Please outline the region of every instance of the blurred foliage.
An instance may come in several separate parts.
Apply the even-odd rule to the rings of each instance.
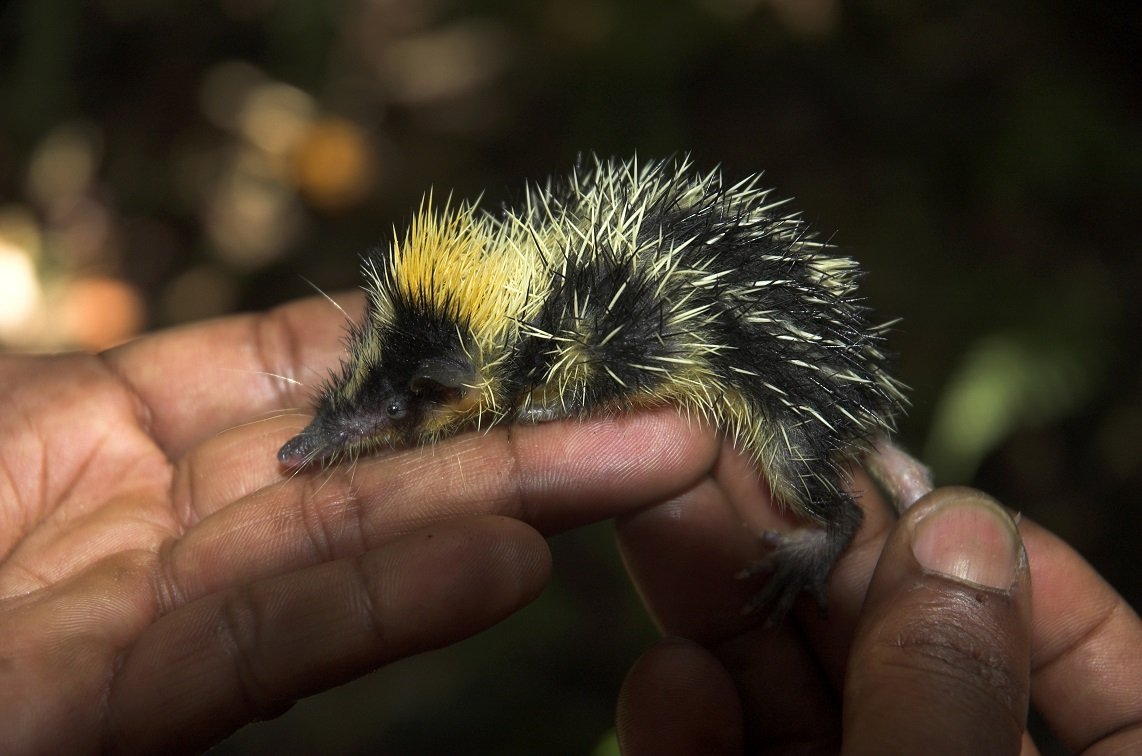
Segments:
[[[925,453],[942,481],[976,484],[1065,536],[1138,606],[1142,588],[1135,559],[1142,546],[1142,296],[1139,207],[1142,172],[1139,61],[1142,13],[1133,1],[950,0],[939,3],[818,0],[225,0],[179,4],[140,0],[38,0],[0,5],[0,344],[10,349],[102,348],[142,331],[312,294],[307,280],[326,290],[354,286],[358,254],[400,228],[429,186],[497,203],[527,179],[565,169],[580,150],[622,155],[691,152],[701,167],[721,163],[732,178],[759,171],[866,265],[866,296],[885,317],[903,317],[892,339],[915,404],[902,436]],[[400,664],[305,702],[276,722],[245,729],[218,750],[223,753],[267,750],[275,744],[326,752],[458,753],[606,752],[615,691],[627,665],[654,634],[624,582],[604,526],[555,539],[557,579],[537,605],[465,644]]]

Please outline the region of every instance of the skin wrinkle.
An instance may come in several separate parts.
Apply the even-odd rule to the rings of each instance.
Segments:
[[[425,527],[449,520],[459,515],[470,514],[461,502],[447,507],[434,507],[425,512],[419,513],[415,519],[402,519],[397,525],[380,532],[380,537],[387,539],[407,535]],[[399,482],[390,486],[394,499],[403,499],[405,495],[404,491],[411,486],[415,486],[423,473],[411,467],[407,472],[392,479]],[[497,504],[493,505],[490,499],[485,499],[489,507],[498,507],[498,503],[503,497],[496,497]],[[377,504],[382,507],[388,506],[388,502],[383,500]],[[472,502],[482,499],[477,495],[472,495]]]
[[[106,436],[100,436],[87,453],[79,462],[74,471],[58,493],[49,494],[48,467],[49,454],[41,453],[40,498],[43,502],[49,498],[57,502],[57,506],[49,512],[44,512],[38,519],[35,525],[23,532],[4,557],[6,565],[19,567],[23,550],[30,539],[47,531],[59,536],[66,536],[70,525],[74,526],[77,522],[81,528],[95,512],[81,510],[75,512],[75,507],[68,507],[69,500],[85,478],[93,463],[108,440]],[[33,578],[33,587],[19,586],[17,592],[23,594],[51,585],[56,579],[50,579],[28,567],[22,567],[23,571]],[[101,503],[103,508],[119,501],[119,497],[112,497]],[[39,446],[41,451],[48,448],[48,440],[41,438]],[[12,581],[6,580],[7,585],[15,585]],[[73,568],[67,570],[68,574],[75,572]]]
[[[44,511],[43,507],[49,499],[50,479],[49,462],[45,440],[36,428],[39,453],[39,487],[38,496],[33,496],[32,501],[36,502],[30,520],[25,522],[25,526],[18,541],[14,544],[10,554],[17,553],[26,540],[41,527],[45,519],[49,519],[55,510],[51,511]]]
[[[131,405],[138,429],[157,446],[153,424],[154,414],[153,410],[126,374],[121,371],[115,363],[107,358],[108,352],[100,352],[93,355],[97,362],[115,385],[122,389]]]
[[[44,513],[32,524],[24,523],[17,538],[6,551],[5,559],[15,555],[27,537],[43,528],[46,524],[66,522],[71,519],[65,504],[89,472],[99,452],[109,440],[103,435],[89,450],[85,458],[81,459],[70,478],[58,493],[51,493],[49,463],[49,456],[41,451],[48,448],[48,440],[39,438],[40,457],[39,476],[40,485],[39,500],[46,500],[50,497],[58,501],[59,505],[49,512]],[[102,354],[72,357],[80,369],[90,364],[107,379],[105,384],[100,381],[100,391],[107,393],[107,386],[121,393],[122,407],[128,411],[137,428],[153,444],[150,425],[153,413],[128,379]],[[162,476],[173,482],[172,466],[168,465],[163,467]],[[6,467],[5,472],[10,482],[11,476]]]
[[[41,430],[32,425],[33,429],[37,436],[39,455],[39,489],[38,494],[31,497],[32,502],[38,501],[41,506],[34,506],[30,516],[23,524],[20,535],[13,544],[5,558],[17,555],[27,539],[37,532],[46,520],[50,520],[52,516],[59,508],[46,513],[41,505],[49,500],[50,483],[49,462],[46,441],[39,432]]]
[[[98,742],[102,743],[101,753],[122,752],[115,746],[116,742],[114,734],[114,710],[111,703],[114,686],[124,662],[132,647],[132,642],[120,642],[115,644],[115,652],[106,665],[103,681],[98,688],[99,693],[100,707],[103,713],[99,719],[102,723],[99,728]],[[153,574],[154,556],[148,552],[138,552],[128,557],[129,565],[120,568],[120,572],[145,572]],[[153,599],[149,605],[154,611],[154,617],[158,618],[159,607]],[[123,556],[127,556],[129,552],[121,552],[112,558],[117,559]],[[155,594],[152,589],[150,598],[155,599]]]
[[[152,556],[163,542],[176,538],[177,534],[171,531],[171,520],[149,509],[130,517],[125,517],[115,514],[121,532],[132,532],[136,525],[155,535],[145,543],[134,547]],[[36,573],[28,568],[21,568],[26,573],[34,577],[36,584],[33,588],[21,587],[20,593],[27,593],[38,588],[47,588],[59,582],[62,577],[71,577],[93,569],[98,569],[100,564],[124,552],[118,550],[107,553],[101,550],[93,553],[88,557],[56,564],[53,568],[54,574],[50,578]],[[63,538],[74,537],[74,532],[69,532],[67,526],[72,525],[79,529],[87,528],[93,520],[104,517],[106,510],[125,507],[124,501],[138,496],[133,490],[108,499],[97,509],[81,513],[70,519],[46,521],[45,525],[54,527],[57,535]],[[7,557],[6,569],[19,568],[20,553]],[[42,526],[30,532],[29,536],[43,532]]]
[[[2,531],[12,537],[9,545],[0,555],[0,559],[6,560],[17,548],[27,534],[28,528],[28,518],[23,518],[18,524],[7,520]],[[17,502],[21,497],[19,488],[15,485],[15,479],[7,465],[0,463],[0,474],[6,482],[6,488],[11,498],[16,500],[16,507],[5,506],[4,510],[8,512],[13,511],[22,512],[28,509]],[[41,487],[43,482],[41,472]]]
[[[1032,666],[1032,674],[1044,672],[1057,663],[1064,661],[1067,656],[1079,650],[1089,644],[1091,640],[1108,627],[1116,615],[1126,608],[1124,600],[1115,593],[1114,598],[1103,615],[1096,619],[1089,627],[1081,631],[1059,649],[1050,657],[1044,660],[1040,660]]]
[[[487,507],[503,512],[515,519],[527,519],[527,514],[535,510],[526,493],[529,485],[522,481],[523,470],[517,445],[507,442],[502,433],[495,433],[480,438],[482,450],[479,456],[487,460],[507,458],[506,472],[494,470],[486,465],[487,471],[480,476],[486,480],[479,491],[472,490],[469,498],[473,501],[483,501]],[[440,477],[452,455],[434,455],[426,458],[422,456],[423,450],[396,450],[392,456],[380,457],[397,471],[384,479],[383,490],[389,495],[388,500],[402,500],[407,498],[409,491],[414,491],[423,485],[425,477]],[[428,525],[469,512],[464,505],[434,508],[412,520],[403,520],[384,531],[384,535],[404,535]],[[343,465],[329,469],[329,475],[343,481],[349,476]],[[445,491],[440,493],[440,499],[447,500],[455,498]],[[381,499],[375,505],[384,508],[387,504],[387,500]],[[316,495],[323,485],[306,495]],[[346,492],[356,495],[355,491],[345,488]],[[307,482],[307,486],[312,487],[312,482]],[[503,485],[506,480],[510,486]]]
[[[1105,753],[1117,755],[1122,754],[1128,755],[1138,753],[1137,749],[1142,742],[1142,723],[1136,722],[1127,722],[1077,750],[1076,752],[1089,753],[1104,744],[1123,736],[1137,735],[1134,737],[1124,737],[1122,745],[1118,747],[1111,743],[1112,750]]]
[[[299,497],[296,506],[300,513],[300,518],[306,537],[313,547],[318,562],[328,562],[347,554],[361,554],[370,548],[364,536],[365,517],[362,512],[366,502],[351,477],[339,488],[345,493],[323,496]],[[356,533],[355,542],[340,554],[336,545],[346,539],[334,537],[330,529],[335,522],[341,523],[340,532]],[[351,526],[345,527],[346,519],[351,520]],[[342,480],[345,475],[341,473]]]
[[[24,491],[15,483],[16,477],[5,468],[5,472],[10,484],[13,496],[19,500],[27,499],[32,502],[43,502],[47,500],[49,477],[47,456],[44,452],[46,446],[36,424],[28,415],[24,406],[18,402],[6,401],[4,408],[6,424],[18,428],[21,423],[38,436],[39,462],[39,491]],[[4,559],[16,552],[25,539],[35,530],[33,524],[38,524],[46,514],[37,506],[27,507],[19,506],[17,510],[25,513],[25,517],[18,524],[16,528],[5,528],[5,533],[16,532],[4,554]],[[15,366],[18,373],[25,363],[25,359],[15,358],[6,358],[4,363]]]
[[[265,718],[280,711],[281,707],[258,678],[253,660],[257,655],[260,619],[258,607],[249,586],[244,585],[228,590],[223,596],[213,623],[212,634],[219,639],[221,646],[227,651],[236,684],[234,688],[248,712],[256,718]]]
[[[54,511],[41,520],[41,524],[55,524],[59,522],[58,518],[62,517],[64,523],[72,518],[62,513],[66,512],[68,500],[100,454],[108,440],[105,435],[99,437],[76,467],[73,473],[58,493],[50,497],[59,503]],[[44,467],[46,468],[49,455],[45,454],[41,458],[45,460]],[[47,449],[48,445],[45,439],[41,448]]]
[[[523,482],[522,468],[520,458],[520,442],[517,434],[513,432],[512,426],[508,424],[503,442],[510,463],[507,470],[507,479],[511,484],[508,494],[508,500],[512,505],[513,514],[524,522],[533,523],[539,523],[537,507],[534,502],[530,501]]]
[[[126,374],[120,370],[114,361],[107,359],[108,352],[101,352],[94,355],[96,361],[103,371],[124,394],[131,408],[137,429],[166,462],[163,472],[167,480],[166,490],[169,500],[173,503],[178,502],[176,487],[178,480],[176,464],[157,441],[154,431],[154,411]],[[184,517],[175,506],[173,512],[177,531],[171,535],[178,538],[190,527],[189,517]],[[192,487],[188,492],[188,496],[193,497]],[[187,485],[192,485],[189,479]],[[156,601],[161,599],[156,595]]]
[[[112,659],[108,666],[104,682],[100,690],[99,704],[101,713],[97,721],[100,722],[99,731],[96,739],[99,745],[98,752],[105,754],[125,752],[123,741],[117,734],[119,729],[116,723],[115,708],[112,704],[112,695],[115,683],[125,658],[124,650],[120,650]]]
[[[26,596],[51,587],[55,582],[27,566],[17,563],[5,557],[5,570],[15,569],[26,578],[26,584],[20,585],[18,590],[10,590],[0,596],[0,600],[6,600],[22,596]],[[14,584],[14,581],[7,581]]]
[[[894,638],[895,646],[909,654],[915,654],[925,660],[933,660],[940,663],[937,669],[922,661],[920,666],[932,673],[941,675],[954,682],[957,687],[965,682],[972,687],[990,692],[1013,719],[1015,726],[1022,730],[1023,722],[1014,719],[1013,712],[1024,707],[1021,691],[1025,687],[1002,662],[1002,658],[992,657],[979,653],[979,649],[991,647],[991,642],[978,640],[981,634],[1000,632],[994,627],[987,627],[975,620],[968,625],[950,625],[942,618],[947,612],[962,617],[964,612],[956,612],[937,605],[930,615],[916,614],[921,618],[910,621],[899,630]],[[893,665],[909,670],[909,665],[893,661]],[[897,655],[891,654],[889,660],[900,659]],[[968,616],[979,617],[973,612],[967,612]],[[969,642],[965,648],[964,638]]]
[[[340,501],[354,502],[358,500],[358,496],[351,491],[347,497],[333,497],[323,500],[313,497],[303,497],[297,503],[297,510],[305,539],[313,550],[316,562],[321,563],[328,562],[335,558],[333,551],[332,540],[328,531],[326,520],[335,508],[335,502]],[[347,484],[344,489],[348,491],[353,487]]]
[[[358,492],[349,499],[339,500],[338,513],[344,520],[348,519],[348,525],[345,531],[355,536],[352,553],[359,554],[363,553],[369,549],[368,542],[365,532],[367,520],[364,514],[365,500]]]
[[[138,390],[125,374],[120,371],[114,363],[106,358],[106,353],[97,353],[94,360],[101,370],[122,393],[129,403],[137,428],[167,460],[164,470],[168,479],[168,494],[175,501],[175,484],[178,479],[173,465],[160,447],[154,443],[153,424],[154,413]],[[185,518],[176,515],[176,524],[182,529],[160,542],[159,557],[153,561],[151,570],[152,578],[152,602],[155,607],[168,606],[172,609],[179,605],[177,583],[171,576],[169,569],[169,556],[165,569],[161,558],[164,551],[169,554],[171,550],[165,549],[167,542],[173,546],[175,538],[185,532],[187,525]],[[94,459],[95,454],[106,441],[104,437],[80,467],[65,493],[75,486]],[[43,455],[41,478],[42,492],[47,493],[45,474],[47,470],[46,455]],[[169,591],[160,590],[161,586],[169,586]],[[66,497],[60,496],[61,501]]]
[[[308,476],[300,487],[294,487],[295,492],[289,508],[300,511],[300,518],[307,537],[321,562],[330,561],[336,557],[326,525],[327,516],[321,513],[328,512],[340,514],[351,511],[353,519],[358,523],[357,531],[360,535],[357,546],[361,552],[370,547],[364,532],[363,502],[360,491],[344,468],[338,467],[331,470],[319,480]],[[322,531],[319,538],[315,530]]]
[[[930,638],[922,640],[909,637],[907,632],[898,636],[896,645],[902,650],[926,659],[941,662],[938,670],[925,667],[927,671],[936,673],[958,684],[964,680],[981,683],[984,689],[994,691],[1005,699],[1005,709],[1010,710],[1011,695],[1007,695],[1017,684],[1003,668],[998,658],[985,656],[963,648],[951,641],[941,642]],[[913,671],[914,665],[906,663],[893,661],[888,664],[906,671]]]
[[[181,458],[175,463],[170,490],[172,509],[180,528],[180,534],[187,532],[202,520],[198,507],[194,504],[199,498],[196,492],[196,458],[191,455]]]
[[[1032,679],[1046,673],[1055,665],[1065,663],[1068,656],[1079,652],[1095,643],[1098,636],[1110,628],[1114,619],[1125,611],[1132,611],[1119,594],[1113,593],[1114,599],[1104,614],[1096,619],[1091,626],[1079,633],[1050,658],[1032,666]],[[1142,727],[1141,723],[1133,722],[1107,732],[1094,734],[1088,742],[1080,744],[1066,744],[1080,753],[1096,746],[1101,742],[1114,735],[1119,731],[1133,727]]]
[[[280,307],[255,318],[251,326],[251,341],[253,345],[256,363],[263,372],[263,378],[276,398],[272,406],[294,406],[297,398],[294,390],[303,386],[308,388],[308,384],[298,378],[295,367],[303,364],[297,328],[292,326],[289,321],[290,310]],[[277,362],[272,363],[268,356],[275,353],[284,358],[285,371]],[[282,381],[267,373],[285,376],[290,379],[300,382],[300,386],[288,380]],[[268,345],[273,340],[285,346],[276,350],[270,349]]]
[[[1002,710],[1002,717],[1007,720],[1010,731],[1014,733],[1023,733],[1026,725],[1024,719],[1014,712],[1026,710],[1025,704],[1020,704],[1013,709],[1014,704],[1010,703],[1010,690],[999,691],[995,685],[979,685],[979,680],[972,675],[957,667],[957,662],[973,659],[968,655],[952,653],[955,649],[941,644],[908,643],[906,648],[928,659],[934,659],[941,662],[940,666],[924,665],[925,680],[933,690],[939,689],[941,681],[946,681],[948,686],[941,697],[944,701],[943,706],[956,707],[961,704],[964,680],[968,682],[973,688],[994,694],[995,705]],[[895,668],[903,671],[906,680],[915,675],[915,667],[900,663],[894,663],[882,666],[885,671]],[[927,712],[929,716],[939,716],[939,710],[931,710]]]
[[[177,577],[173,563],[173,557],[177,543],[175,538],[167,538],[160,546],[156,556],[156,563],[151,575],[152,592],[157,609],[158,616],[163,616],[186,604],[189,600]]]
[[[106,666],[103,681],[99,688],[99,706],[102,713],[97,721],[101,722],[98,738],[100,744],[99,753],[120,753],[126,750],[121,747],[121,740],[117,735],[118,728],[116,724],[115,708],[112,704],[113,694],[116,682],[132,646],[128,645],[118,649]]]
[[[420,527],[417,523],[402,523],[400,527],[370,538],[366,531],[367,519],[364,514],[365,502],[356,486],[352,485],[344,469],[336,468],[320,479],[309,478],[290,488],[291,498],[283,501],[280,510],[283,516],[300,524],[318,562],[329,562],[344,553],[359,554],[390,539]],[[330,526],[336,520],[350,523],[343,526],[345,531],[356,534],[355,543],[339,550],[333,544],[341,541],[331,536]]]
[[[356,608],[363,614],[364,626],[368,628],[375,639],[378,647],[388,647],[390,640],[381,612],[374,595],[375,583],[364,563],[364,555],[358,555],[350,560],[353,570],[354,579],[359,582],[361,588],[350,594],[358,597],[358,601],[354,602]]]

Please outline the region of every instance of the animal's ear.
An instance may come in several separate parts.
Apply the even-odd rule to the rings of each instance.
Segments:
[[[472,366],[448,359],[430,359],[420,363],[409,382],[410,390],[418,394],[433,394],[448,397],[466,393],[471,390],[476,382],[477,377]]]

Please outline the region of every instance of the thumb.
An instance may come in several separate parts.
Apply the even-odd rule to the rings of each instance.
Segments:
[[[923,498],[902,517],[888,540],[873,577],[851,651],[844,696],[844,741],[846,753],[1018,753],[1027,713],[1030,683],[1030,582],[1026,555],[1014,520],[998,503],[977,491],[945,487]]]

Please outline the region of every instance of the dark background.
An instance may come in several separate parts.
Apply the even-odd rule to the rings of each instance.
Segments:
[[[863,292],[883,318],[902,318],[891,339],[915,402],[901,437],[932,464],[941,482],[974,484],[1062,534],[1138,607],[1142,594],[1137,558],[1142,549],[1142,312],[1140,60],[1142,17],[1137,2],[821,0],[345,0],[215,0],[175,3],[153,0],[39,0],[0,5],[0,346],[6,349],[102,348],[143,331],[309,295],[356,285],[358,255],[404,225],[427,188],[496,203],[529,179],[567,169],[577,153],[654,156],[690,151],[702,169],[720,164],[732,179],[759,172],[868,270]],[[621,572],[606,525],[554,539],[556,579],[536,605],[467,643],[392,666],[355,683],[301,703],[279,721],[246,728],[217,750],[226,755],[278,748],[343,753],[610,753],[614,695],[628,665],[654,636]]]

